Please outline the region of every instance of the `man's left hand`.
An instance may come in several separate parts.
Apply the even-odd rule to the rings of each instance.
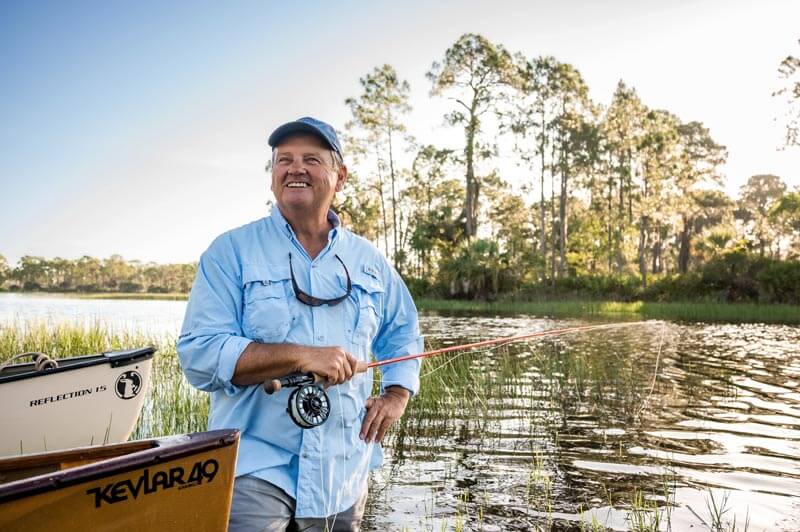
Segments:
[[[392,386],[386,388],[381,396],[368,398],[365,404],[367,411],[360,433],[360,439],[367,441],[382,442],[384,436],[389,427],[403,415],[411,393],[399,386]]]

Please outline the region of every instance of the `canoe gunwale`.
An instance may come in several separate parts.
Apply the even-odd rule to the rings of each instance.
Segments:
[[[67,469],[0,484],[0,504],[26,497],[151,466],[215,449],[235,445],[239,438],[239,431],[235,429],[224,429],[205,432],[117,444],[112,446],[122,452],[126,446],[132,447],[133,452],[96,462]],[[35,454],[18,457],[0,459],[0,469],[6,469],[15,461],[34,461],[38,457],[44,459],[51,456],[47,463],[54,463],[53,454],[71,458],[81,456],[90,457],[94,454],[103,454],[105,445],[62,451]],[[140,447],[148,442],[152,443],[152,447],[145,449]]]
[[[59,363],[59,367],[42,371],[35,371],[33,363],[28,363],[9,366],[5,371],[23,366],[30,367],[30,371],[25,371],[18,373],[7,375],[0,374],[0,385],[10,382],[46,376],[103,364],[109,364],[112,368],[116,368],[152,358],[156,351],[155,347],[150,346],[141,348],[108,352],[54,360]]]

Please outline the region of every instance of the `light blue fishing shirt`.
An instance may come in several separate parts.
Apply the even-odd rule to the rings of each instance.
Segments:
[[[327,388],[331,409],[329,420],[317,427],[303,430],[293,423],[286,411],[290,388],[268,396],[259,385],[238,386],[231,383],[238,358],[251,341],[271,344],[290,343],[314,346],[340,346],[360,360],[369,362],[371,353],[379,360],[423,351],[416,308],[402,279],[373,245],[340,226],[339,218],[329,210],[330,229],[326,248],[312,261],[277,206],[267,217],[218,236],[201,257],[178,343],[178,354],[189,383],[211,395],[209,429],[238,428],[241,432],[236,475],[253,475],[276,485],[296,500],[296,517],[326,517],[350,508],[366,487],[367,472],[383,463],[381,446],[361,441],[359,434],[373,380],[372,371],[358,375],[344,384]],[[381,387],[399,385],[416,394],[419,387],[419,360],[383,366]],[[346,273],[336,254],[346,266],[352,281],[352,295],[336,306],[309,307],[295,298],[289,269],[289,253],[299,289],[318,298],[331,299],[346,293]]]

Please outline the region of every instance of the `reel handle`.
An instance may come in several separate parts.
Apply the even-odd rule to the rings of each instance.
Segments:
[[[319,376],[310,372],[306,373],[298,372],[276,379],[266,380],[263,384],[263,388],[266,393],[270,395],[279,391],[283,388],[290,387],[297,387],[309,384],[317,384],[325,381]],[[370,368],[366,362],[359,361],[356,370],[356,374],[365,372]]]

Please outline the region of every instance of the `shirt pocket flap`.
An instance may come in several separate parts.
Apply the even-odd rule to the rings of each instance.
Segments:
[[[263,343],[282,343],[289,333],[293,319],[289,305],[289,298],[292,293],[288,265],[252,264],[243,264],[242,273],[244,300],[243,318],[242,323],[243,331],[247,337]]]
[[[377,267],[370,265],[366,265],[351,274],[352,284],[358,287],[370,294],[382,293],[385,292],[383,284],[379,278]]]
[[[286,281],[290,279],[290,274],[288,266],[281,265],[244,264],[242,271],[242,281],[245,294],[245,301],[248,303],[258,300],[274,298],[282,298],[286,297]]]

